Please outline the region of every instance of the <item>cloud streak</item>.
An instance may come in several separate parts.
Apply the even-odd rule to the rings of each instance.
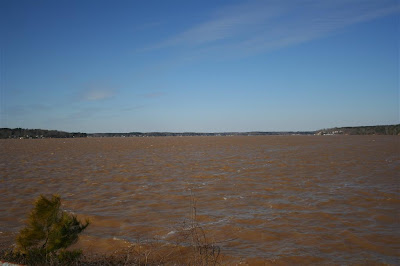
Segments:
[[[267,52],[271,50],[310,41],[332,34],[349,26],[400,12],[400,5],[394,0],[369,0],[303,1],[283,0],[281,1],[259,1],[226,7],[215,12],[209,20],[204,21],[170,37],[160,43],[148,46],[147,51],[157,49],[171,49],[176,48],[183,53],[193,56],[244,56]]]
[[[95,101],[104,100],[110,98],[112,98],[115,94],[115,89],[91,89],[83,93],[83,99],[87,101]]]
[[[33,103],[34,104],[20,105],[13,105],[9,107],[5,108],[6,112],[14,116],[21,116],[33,113],[45,112],[49,112],[54,110],[57,107],[48,105],[47,104]]]

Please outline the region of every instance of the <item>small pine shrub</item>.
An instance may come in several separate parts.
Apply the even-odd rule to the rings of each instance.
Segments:
[[[42,194],[36,201],[34,207],[29,216],[26,227],[22,229],[17,237],[17,253],[26,257],[27,261],[31,264],[39,264],[43,263],[50,264],[54,264],[66,262],[67,263],[72,261],[80,256],[81,250],[68,251],[67,248],[78,241],[79,234],[86,229],[89,223],[87,219],[84,224],[78,220],[76,216],[61,210],[61,198],[57,195],[53,195],[51,199],[46,198]]]

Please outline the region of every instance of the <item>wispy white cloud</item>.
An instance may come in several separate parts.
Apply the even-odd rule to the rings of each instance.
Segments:
[[[183,53],[193,56],[202,56],[206,55],[215,56],[243,56],[260,53],[279,48],[313,40],[334,33],[351,25],[372,20],[381,17],[400,12],[399,2],[395,0],[342,0],[330,1],[310,0],[306,1],[286,0],[272,1],[263,1],[247,2],[243,4],[226,7],[217,11],[206,20],[199,24],[190,27],[184,31],[176,34],[159,43],[149,46],[147,50],[177,48]]]
[[[224,9],[217,10],[212,14],[210,19],[203,22],[173,36],[157,44],[149,46],[147,50],[184,45],[193,46],[203,45],[236,37],[247,32],[248,28],[258,24],[260,26],[265,19],[276,16],[282,11],[280,6],[271,7],[254,3],[248,3],[239,5],[225,7]]]
[[[113,97],[115,94],[115,89],[91,89],[87,91],[83,94],[83,96],[84,100],[91,101],[97,101],[107,99]]]
[[[82,87],[78,93],[77,98],[80,101],[98,101],[105,100],[111,98],[115,96],[117,92],[117,90],[115,87],[111,86],[106,82],[101,82],[97,81],[99,82],[93,82],[85,84],[84,83]]]

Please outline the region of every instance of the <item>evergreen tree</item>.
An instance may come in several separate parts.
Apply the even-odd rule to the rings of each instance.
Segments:
[[[36,200],[35,205],[28,218],[26,227],[21,230],[17,238],[17,248],[20,253],[32,258],[47,258],[51,257],[52,259],[56,258],[61,259],[76,257],[80,255],[80,250],[70,251],[66,251],[66,248],[78,241],[78,236],[89,224],[88,220],[84,223],[80,222],[75,215],[70,214],[64,211],[60,210],[61,200],[58,195],[53,195],[51,199],[46,198],[46,197],[42,195]]]

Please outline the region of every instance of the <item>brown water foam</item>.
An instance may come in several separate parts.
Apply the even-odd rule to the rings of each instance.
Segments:
[[[365,263],[363,262],[399,264],[399,206],[400,138],[396,136],[268,136],[252,137],[237,136],[233,137],[97,138],[73,139],[0,140],[0,231],[5,235],[19,231],[34,199],[40,194],[58,193],[62,197],[65,209],[90,218],[94,222],[87,230],[88,239],[120,239],[134,242],[139,238],[159,238],[167,241],[184,219],[189,218],[191,194],[196,197],[199,222],[216,241],[235,239],[220,244],[224,253],[253,259],[287,263]]]

